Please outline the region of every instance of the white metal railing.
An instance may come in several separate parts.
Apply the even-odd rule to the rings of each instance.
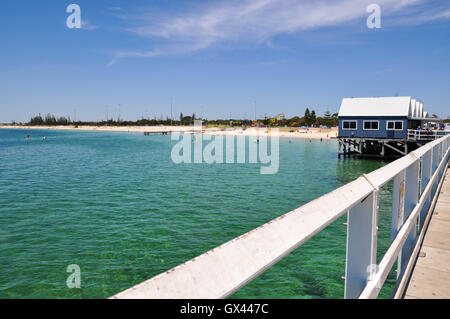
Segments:
[[[402,278],[414,247],[417,231],[422,227],[431,202],[431,198],[448,162],[449,156],[450,136],[445,136],[432,142],[385,166],[275,219],[243,235],[129,289],[115,295],[110,298],[224,298],[238,290],[343,215],[348,214],[345,286],[345,298],[376,298],[396,260],[398,259],[398,280]],[[379,188],[394,179],[393,190],[391,244],[378,266],[376,263],[377,245],[377,225]]]
[[[445,131],[439,130],[441,131],[435,130],[420,130],[408,129],[408,140],[423,141],[431,141],[446,135],[450,133],[449,131]]]

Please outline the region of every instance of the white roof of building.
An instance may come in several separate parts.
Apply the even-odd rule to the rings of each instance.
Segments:
[[[415,110],[416,100],[412,98],[411,100],[410,107],[409,117],[414,117],[415,115]]]
[[[410,97],[372,97],[368,98],[343,98],[338,115],[339,117],[346,116],[399,116],[419,118],[423,118],[423,104]]]

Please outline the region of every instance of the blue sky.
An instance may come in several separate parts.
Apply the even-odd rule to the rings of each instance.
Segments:
[[[203,115],[208,118],[240,118],[254,118],[256,101],[257,116],[285,113],[288,117],[303,114],[306,107],[314,109],[320,116],[327,108],[336,113],[343,97],[383,96],[404,95],[423,100],[425,110],[445,118],[450,115],[450,1],[396,0],[329,0],[280,0],[174,1],[168,0],[134,1],[104,0],[40,1],[2,0],[0,4],[0,122],[25,121],[37,113],[71,116],[83,120],[100,120],[110,116],[132,120],[145,116],[153,118],[170,116],[170,105],[173,98],[173,115],[177,118],[179,113]],[[370,29],[366,27],[367,5],[375,2],[381,6],[381,29]],[[81,7],[82,29],[68,29],[66,7],[74,2]]]

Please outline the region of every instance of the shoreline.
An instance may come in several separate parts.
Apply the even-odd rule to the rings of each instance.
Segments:
[[[260,136],[264,135],[269,136],[276,136],[286,138],[317,139],[323,139],[330,140],[336,137],[338,133],[337,128],[323,129],[318,128],[300,129],[295,129],[295,132],[290,132],[290,128],[257,128],[253,127],[242,130],[242,128],[229,128],[225,129],[213,127],[205,128],[203,134],[220,135],[251,136]],[[146,132],[153,133],[159,133],[163,132],[167,133],[172,132],[189,133],[193,131],[194,126],[80,126],[76,128],[73,126],[16,126],[0,125],[0,129],[13,129],[36,130],[59,130],[82,131],[109,132],[133,132],[142,133]],[[273,129],[278,129],[276,133]]]

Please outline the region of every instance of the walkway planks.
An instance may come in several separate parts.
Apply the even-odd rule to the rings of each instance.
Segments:
[[[405,296],[408,299],[414,298],[425,299],[436,299],[434,298],[445,299],[450,298],[450,173],[450,169],[448,169],[428,228],[415,266]]]

